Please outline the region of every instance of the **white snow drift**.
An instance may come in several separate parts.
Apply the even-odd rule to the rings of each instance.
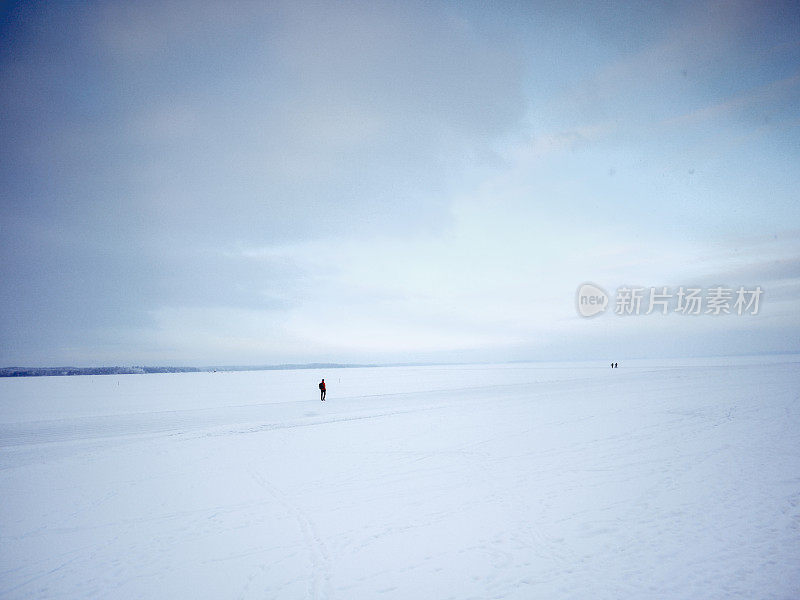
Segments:
[[[266,598],[409,599],[798,598],[800,587],[800,357],[660,364],[627,362],[614,371],[606,364],[456,366],[10,379],[0,382],[0,598]],[[328,400],[320,403],[316,384],[322,376],[328,381]]]

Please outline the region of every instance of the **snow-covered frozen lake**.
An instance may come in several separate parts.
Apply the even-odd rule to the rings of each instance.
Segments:
[[[0,379],[0,598],[227,598],[376,600],[513,599],[645,599],[800,598],[800,356],[624,363],[614,371],[606,364],[522,364]],[[328,400],[320,403],[316,384],[324,376],[329,386]]]

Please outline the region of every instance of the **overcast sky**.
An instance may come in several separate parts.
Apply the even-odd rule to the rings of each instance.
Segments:
[[[650,2],[577,4],[560,2],[41,2],[3,3],[0,28],[0,366],[131,364],[214,365],[282,363],[577,359],[800,352],[800,6],[795,2]],[[758,315],[615,315],[615,292],[621,286],[763,288]],[[594,282],[611,295],[608,311],[590,319],[577,315],[576,291],[583,282]]]

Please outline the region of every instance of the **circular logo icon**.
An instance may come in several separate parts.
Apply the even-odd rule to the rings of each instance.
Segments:
[[[603,289],[596,285],[591,283],[583,283],[578,289],[576,299],[577,312],[583,317],[592,317],[605,311],[608,305],[609,299],[608,295]]]

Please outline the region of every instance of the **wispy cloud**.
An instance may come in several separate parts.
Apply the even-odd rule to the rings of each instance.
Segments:
[[[790,76],[779,79],[735,95],[720,102],[692,110],[682,115],[664,120],[665,127],[684,127],[722,117],[729,117],[736,113],[740,113],[747,109],[756,107],[762,116],[762,120],[767,120],[772,112],[771,107],[777,102],[783,102],[793,96],[797,96],[800,85],[800,72]]]

